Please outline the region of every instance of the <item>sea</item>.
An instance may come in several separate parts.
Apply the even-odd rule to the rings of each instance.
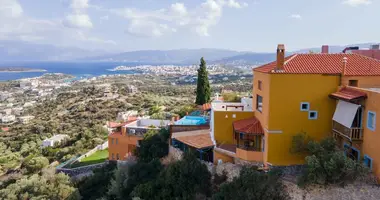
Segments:
[[[85,78],[89,78],[102,75],[125,74],[134,74],[139,72],[131,70],[132,71],[111,71],[109,70],[121,65],[128,66],[148,65],[151,63],[136,63],[114,62],[1,62],[0,67],[22,67],[34,69],[43,69],[47,71],[43,72],[0,72],[0,81],[5,81],[36,77],[43,75],[45,73],[60,73],[69,74],[74,76],[78,79]],[[154,65],[158,65],[156,62]]]

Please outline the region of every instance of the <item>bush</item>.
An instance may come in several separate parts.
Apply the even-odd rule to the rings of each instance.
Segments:
[[[312,141],[308,143],[307,150],[310,155],[306,157],[306,166],[302,174],[298,179],[298,183],[301,187],[305,186],[309,184],[320,184],[324,185],[329,184],[338,184],[343,185],[349,182],[351,182],[362,176],[366,174],[367,170],[360,162],[351,159],[344,155],[344,152],[340,151],[336,149],[336,142],[334,138],[326,138],[320,142],[316,142]]]
[[[158,134],[149,134],[149,137],[144,138],[140,143],[140,146],[136,149],[135,154],[138,158],[139,161],[145,162],[149,162],[155,159],[159,159],[167,155],[168,155],[169,149],[168,139],[169,137],[169,131],[165,129],[161,129]]]
[[[46,158],[42,156],[38,157],[34,157],[30,159],[26,159],[24,163],[23,164],[26,169],[27,169],[28,173],[32,173],[40,171],[40,170],[49,165],[49,160]]]
[[[283,185],[280,179],[281,175],[278,171],[271,171],[268,175],[257,171],[257,168],[249,167],[243,167],[241,171],[240,170],[240,175],[231,182],[222,184],[219,191],[215,193],[212,197],[213,200],[271,200],[286,200],[290,198]]]
[[[167,168],[162,171],[157,179],[137,186],[130,195],[133,197],[139,197],[143,199],[186,199],[190,200],[194,199],[196,195],[210,196],[211,192],[211,175],[207,168],[207,166],[198,160],[193,153],[188,152],[185,155],[183,160],[170,164],[169,164]]]

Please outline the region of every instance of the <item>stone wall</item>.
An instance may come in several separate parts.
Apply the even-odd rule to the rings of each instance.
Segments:
[[[103,162],[105,163],[102,163],[91,165],[75,168],[69,169],[71,168],[58,168],[56,169],[56,173],[61,173],[61,172],[66,174],[71,177],[78,176],[78,175],[87,173],[92,172],[93,169],[100,168],[106,165],[107,163],[108,162]]]

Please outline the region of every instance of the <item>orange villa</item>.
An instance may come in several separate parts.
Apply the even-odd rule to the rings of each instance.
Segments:
[[[143,139],[144,134],[150,131],[156,131],[160,130],[160,128],[169,126],[170,120],[163,120],[141,119],[132,120],[122,123],[116,123],[112,122],[108,125],[111,130],[111,132],[108,137],[108,142],[109,160],[125,160],[131,155],[138,145],[138,141]]]

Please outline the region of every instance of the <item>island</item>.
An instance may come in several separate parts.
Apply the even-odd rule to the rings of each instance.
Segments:
[[[14,73],[21,72],[45,72],[48,70],[40,69],[31,68],[19,67],[0,67],[0,72],[16,72]]]

